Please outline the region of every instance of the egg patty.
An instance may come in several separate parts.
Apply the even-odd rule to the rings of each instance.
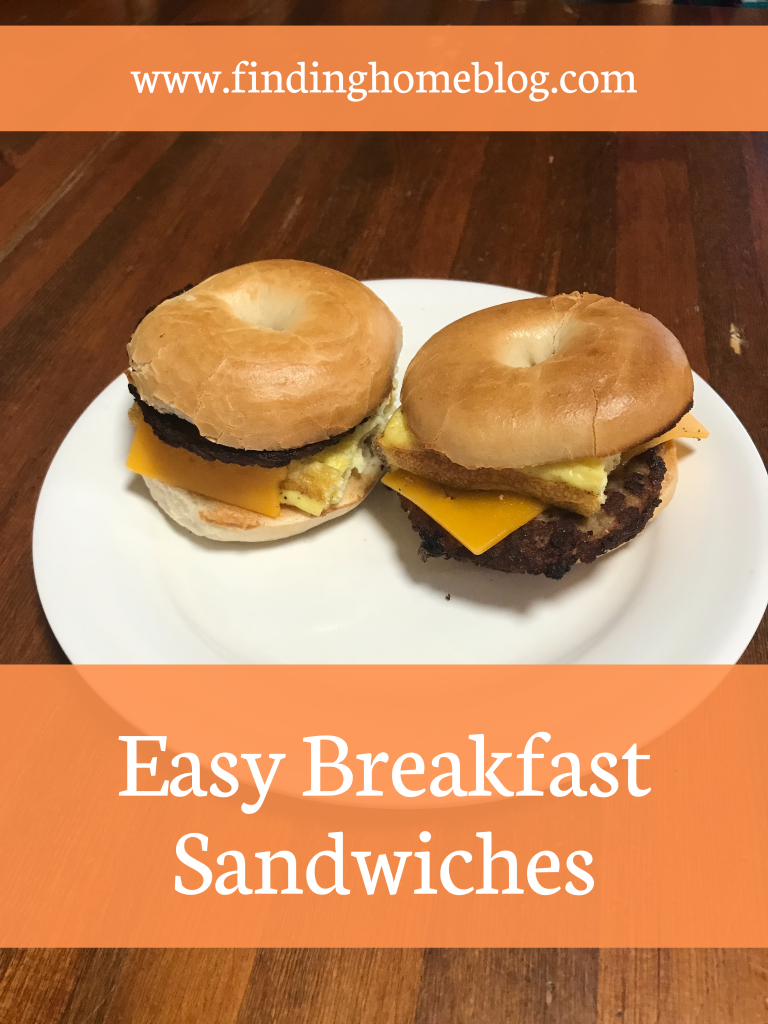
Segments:
[[[393,398],[391,398],[341,441],[313,456],[292,461],[287,468],[287,474],[281,484],[281,504],[293,506],[312,515],[319,515],[340,502],[352,472],[356,471],[362,475],[373,473],[381,464],[380,456],[372,449],[372,441],[380,432],[391,412]]]

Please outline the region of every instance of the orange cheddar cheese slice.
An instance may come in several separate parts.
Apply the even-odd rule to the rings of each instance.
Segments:
[[[669,440],[678,439],[706,439],[710,433],[692,414],[688,413],[670,430],[664,434],[622,454],[622,463],[650,448]]]
[[[462,491],[444,487],[432,481],[398,470],[392,470],[383,477],[382,482],[417,505],[475,555],[482,554],[541,513],[546,506],[539,501],[507,493],[480,491]]]
[[[145,422],[139,422],[126,464],[133,472],[158,481],[275,518],[280,515],[280,483],[285,475],[286,469],[268,469],[256,466],[248,467],[208,461],[186,450],[172,447],[159,440]]]

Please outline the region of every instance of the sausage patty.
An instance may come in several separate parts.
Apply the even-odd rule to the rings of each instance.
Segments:
[[[421,540],[420,554],[425,561],[429,556],[450,558],[510,573],[542,574],[550,579],[560,579],[578,562],[591,563],[599,556],[629,541],[643,530],[661,500],[661,489],[666,470],[665,461],[655,447],[637,456],[610,474],[606,489],[606,499],[599,511],[587,517],[551,507],[482,554],[476,556],[417,506],[401,495],[400,500]]]
[[[212,441],[202,435],[194,424],[173,414],[161,412],[149,405],[140,398],[137,390],[130,382],[128,386],[145,420],[159,439],[173,448],[182,448],[209,461],[216,461],[244,466],[260,466],[266,468],[279,468],[287,465],[294,460],[314,456],[325,448],[337,443],[355,430],[356,426],[338,435],[297,448],[277,450],[254,450],[233,448]]]

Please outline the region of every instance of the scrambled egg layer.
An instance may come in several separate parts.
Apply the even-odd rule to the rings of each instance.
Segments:
[[[387,424],[382,436],[382,444],[387,447],[408,449],[418,446],[415,438],[407,424],[402,408],[398,408],[392,415]]]
[[[621,454],[602,458],[587,458],[580,460],[548,464],[520,469],[521,472],[529,476],[564,484],[586,492],[598,494],[602,498],[604,496],[608,475],[620,463]]]
[[[606,458],[591,458],[520,468],[519,472],[541,479],[564,484],[583,491],[603,496],[609,473],[619,464],[621,455],[614,455]],[[398,409],[388,422],[382,437],[382,444],[391,448],[409,449],[417,447],[418,443],[409,428],[402,410]]]
[[[349,435],[337,444],[324,449],[314,457],[292,461],[288,466],[286,475],[281,484],[280,502],[297,508],[311,515],[318,515],[339,503],[347,486],[351,474],[354,470],[361,474],[376,472],[380,462],[369,445],[372,438],[380,433],[392,410],[393,398],[391,397]]]

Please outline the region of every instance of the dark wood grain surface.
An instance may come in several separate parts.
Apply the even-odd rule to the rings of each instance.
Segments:
[[[589,2],[561,0],[4,0],[0,7],[0,24],[18,25],[53,24],[276,24],[299,25],[324,24],[510,24],[638,24],[768,24],[768,11],[743,5],[740,0],[719,0],[714,4],[665,0],[613,0],[609,2]]]
[[[681,337],[693,365],[735,409],[764,455],[768,457],[768,325],[768,137],[743,135],[471,134],[156,134],[7,135],[0,137],[0,391],[3,424],[0,535],[0,662],[59,662],[65,659],[47,625],[34,588],[30,546],[35,501],[50,459],[79,413],[125,366],[125,342],[146,308],[180,286],[237,263],[276,255],[318,261],[360,277],[432,276],[485,281],[549,293],[583,288],[614,295],[656,314]],[[401,1024],[544,1022],[551,1024],[764,1024],[768,1019],[768,953],[762,951],[428,950],[0,951],[0,1024]],[[764,623],[743,660],[768,662],[768,629]],[[746,341],[739,355],[729,343],[732,324]]]
[[[0,1021],[4,1024],[763,1024],[768,1018],[768,950],[410,950],[182,950],[0,950]]]

